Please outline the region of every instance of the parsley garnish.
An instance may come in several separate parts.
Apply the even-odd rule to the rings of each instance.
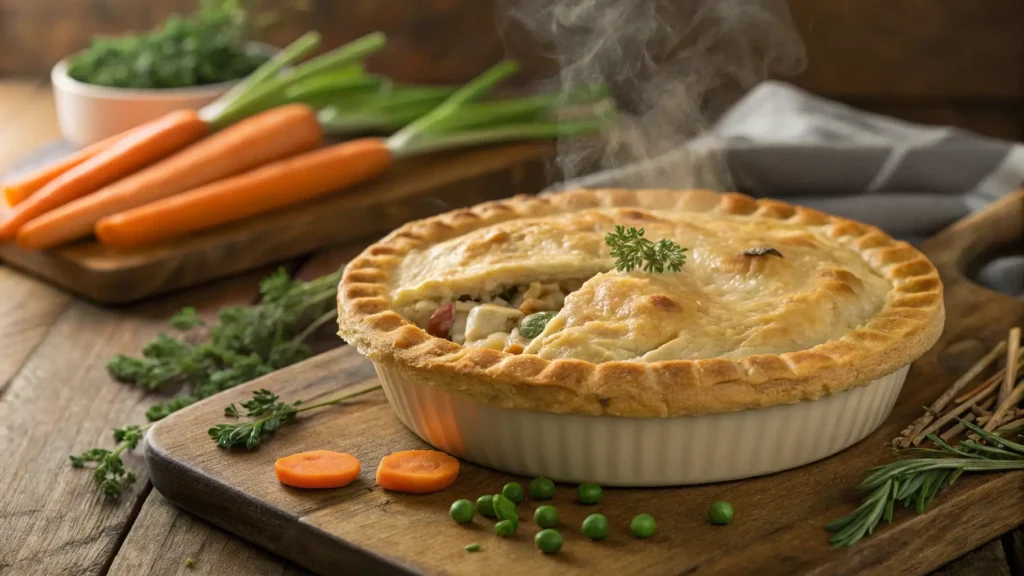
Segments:
[[[679,272],[685,261],[685,253],[687,249],[681,247],[669,238],[662,239],[655,243],[643,237],[645,229],[627,228],[617,224],[614,231],[607,234],[604,241],[611,249],[611,255],[617,258],[615,266],[618,271],[629,272],[641,266],[644,271],[654,273],[662,273],[667,269],[672,272]]]

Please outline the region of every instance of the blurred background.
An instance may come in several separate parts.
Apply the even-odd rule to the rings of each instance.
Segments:
[[[916,122],[957,126],[987,135],[1019,141],[1024,137],[1024,5],[1021,0],[792,0],[788,3],[796,26],[806,46],[808,66],[792,82],[811,91],[865,109]],[[513,27],[500,25],[503,13],[501,0],[259,0],[259,12],[269,13],[259,38],[280,47],[309,29],[323,33],[325,50],[377,29],[389,34],[390,48],[372,58],[372,68],[401,80],[420,82],[462,82],[509,53],[526,64],[527,77],[548,78],[556,68],[536,50],[526,49]],[[86,46],[93,34],[122,34],[155,26],[173,12],[187,13],[195,8],[196,0],[0,0],[0,79],[23,78],[45,79],[54,62]],[[716,94],[709,108],[720,111],[739,95],[731,92]]]

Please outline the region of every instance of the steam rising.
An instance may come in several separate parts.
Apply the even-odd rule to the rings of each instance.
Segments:
[[[682,147],[707,129],[713,108],[770,75],[797,74],[805,64],[805,51],[791,20],[784,0],[504,0],[507,33],[521,26],[546,55],[554,59],[560,70],[557,81],[564,92],[605,83],[622,112],[617,128],[602,140],[570,139],[559,142],[558,165],[567,181],[601,170],[582,184],[724,188],[730,185],[724,158],[712,148]]]

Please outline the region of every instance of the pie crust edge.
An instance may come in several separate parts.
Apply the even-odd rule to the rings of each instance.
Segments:
[[[405,224],[371,246],[347,265],[338,289],[339,335],[366,357],[403,376],[492,405],[545,412],[637,417],[663,417],[722,413],[811,400],[870,383],[916,360],[937,341],[944,324],[943,287],[935,266],[915,247],[894,239],[875,227],[775,200],[701,190],[580,189],[543,196],[521,196],[485,203]],[[762,354],[735,360],[716,358],[645,363],[628,361],[595,363],[574,359],[549,360],[533,355],[516,355],[486,348],[466,347],[428,334],[390,308],[389,276],[409,251],[449,239],[481,227],[509,220],[596,208],[629,208],[717,213],[775,219],[815,227],[854,250],[893,285],[880,312],[860,328],[809,349],[778,354]]]

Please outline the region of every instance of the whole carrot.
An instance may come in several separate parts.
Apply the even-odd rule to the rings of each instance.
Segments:
[[[318,74],[347,66],[382,48],[385,43],[385,36],[379,33],[367,35],[298,66],[290,74],[279,76],[280,71],[313,48],[319,41],[319,35],[311,33],[300,38],[270,59],[221,98],[199,111],[179,111],[143,125],[120,137],[108,148],[87,159],[50,181],[29,197],[38,201],[19,203],[10,218],[0,224],[0,241],[9,240],[27,222],[70,201],[94,192],[104,186],[168,155],[207,134],[230,125],[245,117],[287,102],[287,98],[279,94],[293,82],[314,77]],[[194,138],[183,144],[171,137],[159,137],[159,131],[172,129],[167,125],[169,117],[195,128]]]
[[[265,164],[318,148],[322,142],[322,133],[313,110],[304,104],[291,104],[267,111],[239,122],[96,192],[72,201],[28,222],[17,232],[17,243],[24,249],[41,250],[91,235],[100,219],[235,175]]]
[[[103,244],[120,248],[129,248],[186,235],[290,205],[296,204],[369,179],[387,169],[392,164],[392,154],[385,140],[378,138],[364,138],[346,142],[269,164],[263,167],[102,219],[97,223],[95,233]]]
[[[64,158],[59,160],[15,181],[7,183],[4,187],[4,196],[9,206],[15,206],[56,178],[108,148],[127,134],[123,133],[108,138],[79,150]]]
[[[13,209],[9,218],[0,225],[0,240],[11,240],[19,228],[34,218],[113,182],[200,139],[208,133],[209,127],[194,110],[179,110],[171,113],[128,134],[109,147],[48,183]]]

